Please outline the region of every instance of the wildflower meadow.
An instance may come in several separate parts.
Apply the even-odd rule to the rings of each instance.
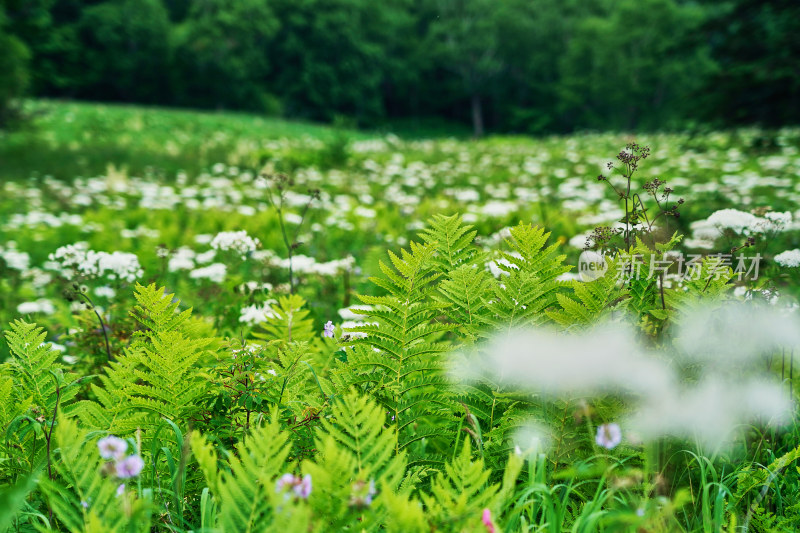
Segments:
[[[800,128],[747,128],[655,134],[583,133],[545,137],[422,138],[249,116],[34,100],[24,103],[38,125],[0,137],[0,328],[0,531],[141,532],[629,532],[771,532],[800,530],[800,434],[793,360],[800,350]]]

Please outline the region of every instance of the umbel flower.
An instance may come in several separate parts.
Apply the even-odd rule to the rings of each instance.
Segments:
[[[286,473],[279,478],[276,483],[276,493],[280,494],[284,493],[284,499],[288,501],[293,495],[295,499],[308,499],[312,489],[312,479],[309,473],[303,477],[297,476],[290,473]]]

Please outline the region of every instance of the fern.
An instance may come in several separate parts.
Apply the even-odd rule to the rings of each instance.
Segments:
[[[462,265],[472,261],[477,251],[471,245],[477,233],[470,225],[462,225],[462,219],[458,214],[449,217],[442,215],[436,215],[428,221],[429,228],[424,229],[420,234],[424,242],[435,247],[436,253],[431,260],[435,269],[442,273],[450,272]]]
[[[380,406],[365,397],[350,393],[335,403],[332,410],[332,418],[323,422],[317,433],[316,447],[321,453],[314,462],[306,465],[305,470],[313,477],[315,489],[326,497],[311,500],[316,512],[328,518],[330,530],[344,530],[348,526],[366,530],[380,526],[383,512],[359,512],[369,507],[373,510],[382,506],[381,499],[383,495],[397,491],[405,475],[406,460],[403,452],[396,456],[394,450],[395,440],[394,429],[384,429],[385,413]],[[366,502],[365,496],[372,491],[372,487],[380,491],[374,501]]]
[[[37,416],[51,418],[56,407],[57,400],[63,407],[77,394],[78,388],[70,385],[77,384],[73,376],[64,376],[69,381],[65,386],[59,384],[59,376],[63,376],[63,368],[57,361],[59,354],[49,343],[45,343],[46,334],[43,329],[33,324],[18,320],[10,324],[10,329],[6,332],[5,337],[12,354],[12,359],[3,366],[3,373],[13,379],[15,391],[15,401],[35,407],[38,411]]]
[[[511,252],[501,252],[498,266],[505,275],[501,277],[501,283],[496,285],[492,299],[487,305],[490,314],[486,321],[494,328],[509,330],[519,327],[534,325],[544,322],[547,317],[545,311],[557,302],[557,295],[561,288],[557,278],[570,270],[570,266],[562,264],[566,256],[558,254],[558,243],[546,246],[550,234],[538,227],[521,223],[510,230],[511,238],[506,240],[507,245],[511,248]]]
[[[728,290],[732,287],[728,284],[734,273],[731,268],[723,265],[720,259],[712,256],[703,258],[696,273],[686,277],[681,289],[670,291],[665,295],[669,307],[674,308],[679,314],[687,314],[702,307],[706,306],[711,302],[726,298]]]
[[[21,475],[27,474],[44,460],[45,451],[41,433],[49,431],[55,415],[69,409],[78,391],[81,380],[70,374],[65,374],[62,366],[56,362],[60,354],[45,342],[45,331],[33,324],[19,320],[12,323],[5,336],[11,352],[11,358],[0,366],[0,425],[3,429],[4,438],[0,440],[0,463],[4,468],[0,469],[0,478],[12,483]]]
[[[151,427],[162,417],[174,420],[187,420],[198,408],[198,404],[208,387],[208,381],[200,375],[196,364],[214,340],[197,336],[197,328],[189,319],[192,310],[178,311],[179,302],[161,288],[137,285],[135,295],[138,303],[131,313],[145,329],[136,333],[134,341],[117,361],[110,363],[105,375],[99,377],[102,386],[95,385],[92,389],[98,401],[80,401],[74,412],[85,423],[93,427],[110,430],[116,433],[127,434],[140,427]]]
[[[254,332],[254,337],[268,341],[281,341],[285,342],[302,341],[309,341],[314,337],[313,326],[313,321],[308,319],[309,311],[304,308],[306,303],[304,299],[295,293],[288,296],[283,296],[278,299],[277,306],[273,307],[273,314],[267,316],[267,321],[261,325],[263,332]]]
[[[476,233],[470,225],[462,225],[462,218],[456,214],[450,217],[438,215],[429,220],[430,228],[422,231],[421,236],[426,243],[435,246],[436,252],[431,260],[435,270],[442,274],[434,298],[443,304],[442,313],[466,335],[467,341],[474,342],[484,324],[483,314],[493,280],[489,274],[482,266],[484,253],[479,253],[473,244]]]
[[[123,532],[138,531],[145,532],[150,530],[149,502],[136,498],[129,490],[117,495],[120,483],[102,474],[104,463],[98,452],[95,439],[91,438],[86,430],[79,429],[75,421],[60,416],[54,432],[55,450],[53,468],[55,475],[53,480],[46,478],[40,482],[41,489],[54,513],[69,531],[77,533],[90,532]]]
[[[618,307],[627,294],[622,284],[618,283],[615,274],[619,264],[619,259],[606,258],[606,274],[591,281],[584,282],[576,281],[568,282],[564,285],[572,289],[574,298],[564,293],[557,295],[559,309],[554,309],[547,312],[548,316],[564,328],[584,328],[596,322],[601,320]]]
[[[442,435],[441,407],[449,407],[445,390],[446,383],[441,373],[441,355],[449,346],[437,340],[440,335],[453,329],[452,325],[435,320],[444,306],[429,297],[440,274],[434,271],[433,258],[436,249],[434,243],[424,244],[412,242],[409,251],[403,250],[400,256],[389,253],[393,268],[381,262],[380,266],[385,278],[372,277],[371,281],[388,292],[386,296],[359,296],[362,302],[374,307],[356,310],[373,323],[347,329],[348,333],[367,334],[363,337],[346,340],[349,345],[370,348],[361,351],[349,363],[357,366],[356,374],[368,374],[368,380],[381,384],[378,396],[390,413],[398,428],[395,450],[398,453],[413,443]]]
[[[229,471],[220,473],[218,479],[211,478],[208,483],[217,485],[219,504],[218,524],[223,531],[242,532],[266,531],[268,525],[275,515],[275,507],[282,503],[282,496],[275,494],[276,479],[283,473],[284,464],[289,453],[288,435],[280,430],[277,413],[273,413],[270,421],[252,432],[245,441],[237,446],[236,454],[230,456]]]
[[[452,531],[479,531],[479,527],[485,530],[481,521],[483,509],[492,507],[499,488],[497,484],[489,484],[490,471],[485,470],[481,460],[471,461],[471,444],[466,441],[459,455],[445,466],[444,472],[437,475],[431,486],[430,494],[422,493],[422,499],[435,529],[441,528]]]

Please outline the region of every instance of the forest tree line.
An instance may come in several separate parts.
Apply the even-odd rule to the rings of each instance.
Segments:
[[[709,125],[759,124],[768,127],[800,123],[800,3],[796,0],[113,0],[0,0],[0,123],[10,115],[12,103],[25,96],[66,98],[217,109],[245,110],[286,117],[330,121],[342,115],[368,127],[405,117],[434,118],[468,123],[478,135],[486,131],[529,133],[567,132],[583,129],[670,129]]]

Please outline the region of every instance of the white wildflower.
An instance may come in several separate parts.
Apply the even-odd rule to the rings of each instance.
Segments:
[[[246,231],[242,230],[243,231],[221,232],[214,237],[210,243],[211,247],[216,250],[227,251],[232,251],[240,255],[244,258],[247,254],[255,251],[259,244],[259,240],[249,236]]]
[[[210,265],[193,270],[189,273],[189,277],[193,279],[207,279],[212,282],[217,283],[222,283],[226,277],[227,269],[226,265],[219,263],[214,263]]]
[[[722,209],[714,213],[708,217],[707,222],[716,227],[722,229],[729,229],[738,234],[744,234],[753,228],[758,224],[759,220],[755,215],[734,209]]]
[[[144,273],[135,254],[116,251],[110,254],[103,252],[97,253],[97,269],[101,275],[113,280],[119,280],[131,283],[142,277]]]
[[[180,270],[192,270],[195,266],[195,260],[196,255],[194,251],[187,247],[180,247],[173,253],[168,262],[168,271],[173,272]]]
[[[275,312],[271,305],[272,304],[276,303],[275,300],[270,300],[260,305],[255,304],[243,307],[240,312],[239,322],[245,323],[251,325],[266,322],[268,318],[275,317]]]
[[[24,315],[29,314],[35,314],[39,313],[49,315],[55,313],[55,307],[49,299],[39,299],[39,300],[28,302],[23,302],[17,306],[17,312]]]
[[[94,293],[99,297],[111,299],[115,297],[116,291],[112,288],[108,286],[101,286],[94,289]]]
[[[779,254],[774,257],[774,261],[779,265],[789,268],[795,268],[800,267],[800,249],[794,249],[785,251]]]

